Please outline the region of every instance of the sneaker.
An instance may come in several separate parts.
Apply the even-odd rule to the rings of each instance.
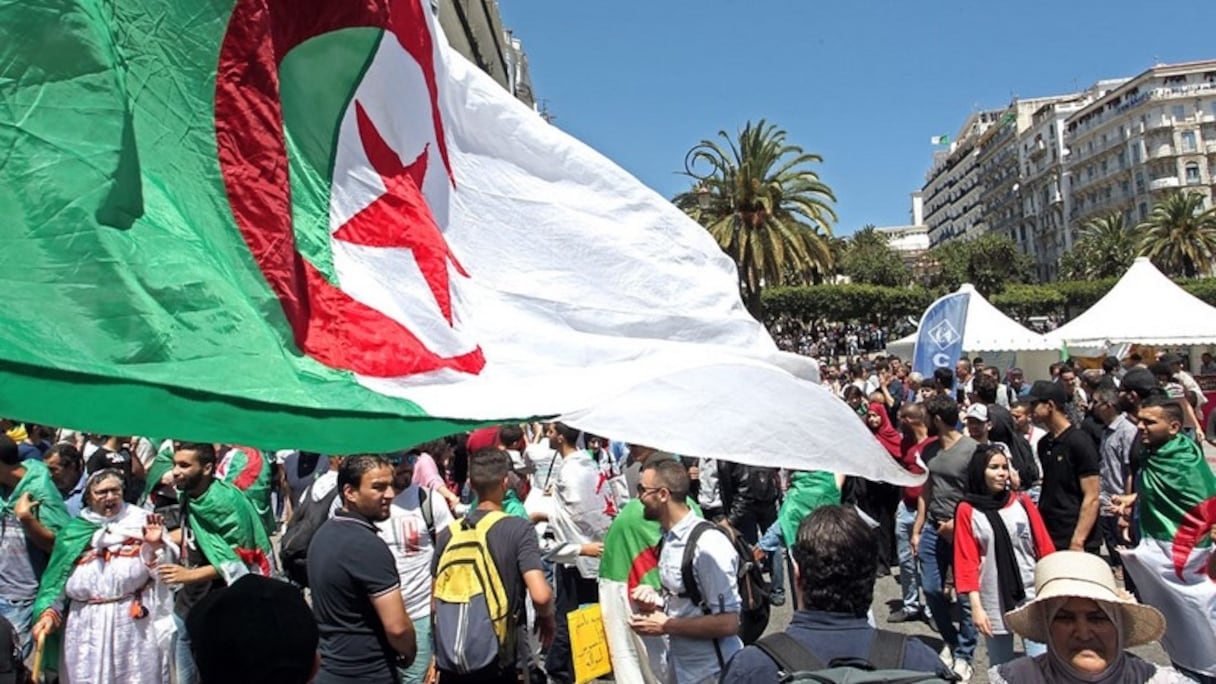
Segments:
[[[899,624],[920,619],[920,611],[910,611],[905,608],[894,612],[886,619],[889,624]]]
[[[945,644],[942,648],[938,655],[940,659],[946,667],[952,669],[954,665],[953,650],[949,644]]]
[[[770,594],[770,604],[775,607],[783,606],[786,602],[786,597],[784,592],[780,593],[774,592]]]
[[[959,678],[959,680],[965,684],[971,680],[973,673],[972,665],[968,662],[960,659],[954,661],[953,670]]]

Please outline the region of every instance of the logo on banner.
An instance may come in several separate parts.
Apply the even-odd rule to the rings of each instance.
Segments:
[[[947,320],[942,320],[928,332],[929,337],[939,349],[945,350],[957,343],[960,337],[957,331],[951,323]]]

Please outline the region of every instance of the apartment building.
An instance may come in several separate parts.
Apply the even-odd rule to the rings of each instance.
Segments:
[[[1165,65],[1157,65],[1115,87],[1070,116],[1067,122],[1066,143],[1068,150],[1069,182],[1067,192],[1072,196],[1068,226],[1073,241],[1087,221],[1112,214],[1121,216],[1129,227],[1147,218],[1155,204],[1170,192],[1198,192],[1204,196],[1204,206],[1210,207],[1216,186],[1216,60]]]
[[[536,103],[529,75],[527,60],[521,41],[503,26],[497,0],[431,0],[432,11],[436,12],[450,46],[472,62],[525,104],[534,107]]]
[[[950,240],[975,236],[978,223],[982,220],[983,206],[981,201],[982,189],[979,180],[979,169],[977,144],[981,136],[997,122],[1003,110],[987,110],[971,113],[948,150],[935,153],[933,165],[926,175],[926,182],[922,189],[926,225],[930,246],[936,246]]]

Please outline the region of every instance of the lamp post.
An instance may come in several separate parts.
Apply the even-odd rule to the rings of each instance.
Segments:
[[[703,182],[697,184],[695,192],[698,206],[702,211],[707,210],[710,208],[712,201],[712,194],[707,185]]]

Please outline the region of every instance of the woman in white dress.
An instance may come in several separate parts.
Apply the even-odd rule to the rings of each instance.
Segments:
[[[167,684],[169,680],[169,646],[173,636],[172,593],[157,579],[154,569],[159,562],[173,562],[179,554],[164,534],[162,517],[123,502],[124,477],[121,471],[103,468],[89,478],[85,491],[86,509],[57,535],[55,546],[34,607],[34,614],[39,616],[33,631],[34,638],[56,635],[62,627],[62,653],[58,653],[57,639],[49,639],[43,656],[49,670],[57,665],[61,682],[144,684]]]

